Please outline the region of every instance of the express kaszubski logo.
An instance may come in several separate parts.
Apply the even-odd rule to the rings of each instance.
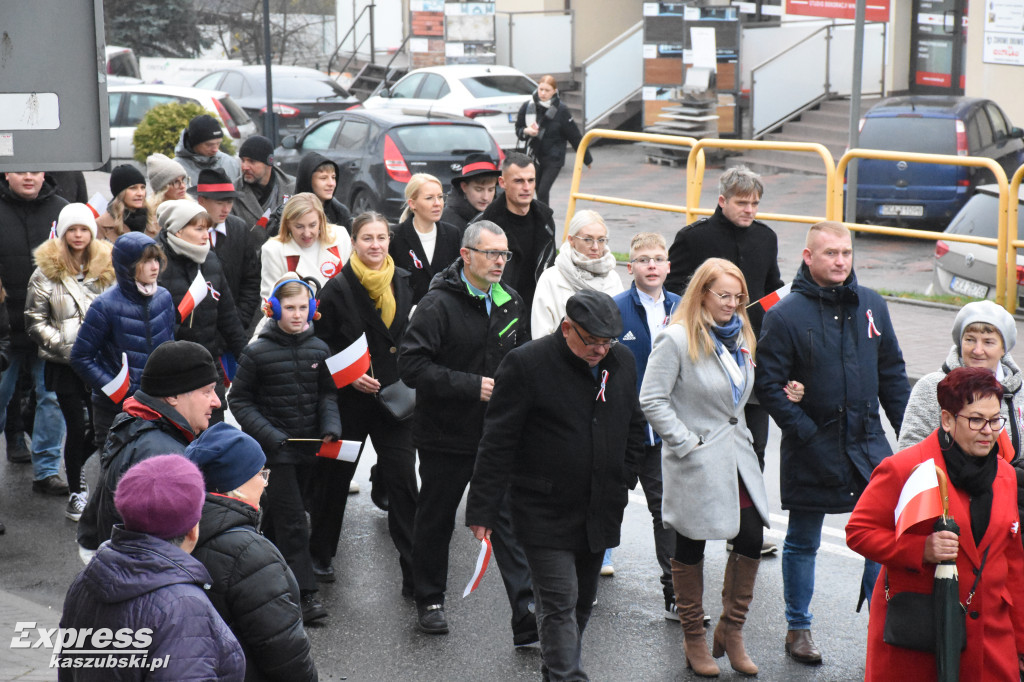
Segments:
[[[149,628],[134,629],[126,628],[115,630],[108,628],[54,628],[38,627],[36,622],[16,622],[14,629],[15,634],[10,645],[11,649],[25,648],[52,650],[49,668],[134,668],[154,671],[168,666],[169,656],[150,658],[149,648],[152,643],[153,630]]]

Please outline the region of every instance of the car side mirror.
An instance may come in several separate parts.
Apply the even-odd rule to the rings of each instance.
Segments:
[[[391,94],[389,89],[388,87],[384,87],[380,89],[381,90],[377,93],[379,97],[385,98],[390,98]]]
[[[297,139],[295,135],[291,134],[284,137],[281,142],[281,146],[287,149],[293,149],[297,148]]]
[[[1013,127],[1010,131],[1010,138],[1024,138],[1024,129],[1017,127]]]

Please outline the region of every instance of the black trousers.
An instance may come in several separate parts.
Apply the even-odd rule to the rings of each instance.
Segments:
[[[663,525],[661,507],[663,492],[661,460],[661,443],[654,445],[644,444],[644,457],[637,475],[645,496],[648,508],[652,518],[655,550],[657,560],[662,572],[660,579],[665,597],[674,596],[671,574],[670,559],[675,553],[675,532]]]
[[[66,425],[66,438],[64,450],[64,462],[68,486],[71,493],[81,493],[81,475],[83,466],[95,449],[92,431],[92,403],[88,389],[82,384],[77,391],[56,391],[57,400]]]
[[[263,499],[263,516],[261,526],[263,533],[280,551],[296,578],[301,593],[317,592],[318,588],[312,569],[309,538],[303,498],[303,491],[313,470],[313,462],[301,464],[276,464],[270,466],[271,474]]]
[[[759,560],[763,539],[763,522],[756,508],[752,506],[740,510],[740,528],[738,534],[731,540],[734,552],[748,558]],[[696,565],[703,559],[706,541],[691,539],[676,533],[676,560],[688,565]]]
[[[95,446],[102,452],[108,433],[114,419],[121,411],[121,407],[105,395],[93,392],[91,396],[93,432]]]
[[[542,163],[539,159],[537,165],[536,196],[537,200],[550,207],[550,191],[562,168],[563,164],[554,165],[549,163]]]
[[[449,547],[455,524],[457,510],[472,476],[475,460],[474,455],[420,449],[420,476],[422,484],[416,518],[413,552],[416,600],[418,605],[444,604],[449,558]],[[533,594],[529,568],[524,552],[513,534],[507,491],[502,501],[496,527],[492,529],[491,543],[511,607],[513,629],[529,613]]]
[[[345,440],[365,440],[368,435],[372,439],[377,458],[375,485],[383,485],[388,499],[388,520],[389,534],[398,553],[403,582],[403,593],[411,595],[413,587],[413,534],[418,495],[415,466],[416,454],[412,443],[411,422],[397,423],[380,408],[362,412],[360,419],[347,419],[343,412],[344,436]],[[314,466],[314,473],[310,488],[310,510],[312,530],[310,541],[311,556],[320,564],[329,564],[337,552],[348,496],[348,487],[359,463],[318,458]]]
[[[763,473],[765,466],[765,451],[768,439],[769,421],[769,414],[767,410],[759,404],[747,402],[744,409],[746,423],[753,437],[753,447],[758,459],[759,465]]]

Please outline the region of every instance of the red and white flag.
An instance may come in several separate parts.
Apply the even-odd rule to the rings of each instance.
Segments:
[[[317,456],[330,459],[334,459],[351,462],[355,462],[358,458],[363,443],[359,441],[339,440],[338,441],[326,442],[320,447],[316,453]]]
[[[268,208],[261,217],[257,220],[256,225],[260,227],[265,229],[273,212],[271,208]]]
[[[748,308],[759,307],[766,312],[790,292],[792,283],[788,283],[778,289],[755,301],[748,306]]]
[[[102,391],[116,404],[120,404],[129,390],[130,385],[129,376],[129,368],[127,359],[127,355],[124,351],[122,354],[122,365],[120,370],[116,376],[109,382],[102,387]]]
[[[325,362],[337,388],[342,388],[350,384],[367,372],[370,366],[370,358],[366,336],[364,332],[358,339],[337,354],[327,358]]]
[[[915,467],[903,487],[895,511],[895,527],[897,538],[910,528],[916,524],[936,518],[942,514],[942,501],[934,459],[929,459]]]
[[[109,203],[107,199],[101,194],[97,192],[88,200],[87,205],[93,213],[95,218],[98,218],[106,209]]]
[[[492,554],[492,547],[490,541],[485,537],[481,542],[481,547],[478,556],[473,574],[463,593],[463,599],[470,594],[480,585],[491,558]]]
[[[178,306],[179,318],[184,321],[204,299],[208,292],[208,287],[202,273],[200,269]]]

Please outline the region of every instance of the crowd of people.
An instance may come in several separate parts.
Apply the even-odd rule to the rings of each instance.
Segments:
[[[318,679],[305,627],[329,618],[317,585],[334,581],[349,488],[368,438],[376,453],[372,499],[386,514],[401,575],[400,593],[416,605],[415,629],[434,636],[451,632],[445,608],[449,547],[466,490],[466,524],[477,539],[491,544],[509,602],[512,646],[540,645],[544,680],[584,680],[582,638],[620,532],[628,490],[641,485],[649,512],[666,619],[681,622],[684,662],[699,676],[718,677],[721,656],[743,676],[760,671],[742,636],[762,556],[779,550],[763,536],[770,521],[763,470],[770,417],[781,428],[781,498],[789,517],[782,553],[787,655],[803,664],[824,660],[811,635],[815,566],[825,514],[853,513],[847,528],[850,546],[865,556],[861,595],[869,602],[867,677],[890,680],[893,669],[928,670],[935,660],[883,637],[890,591],[928,592],[935,564],[957,563],[963,600],[973,598],[960,679],[1015,679],[1024,659],[1024,548],[1019,535],[1024,417],[1013,316],[991,302],[968,303],[957,316],[947,363],[911,388],[884,298],[856,282],[850,231],[839,222],[812,225],[789,293],[772,305],[760,299],[783,286],[775,231],[754,218],[765,187],[758,176],[741,166],[721,175],[716,213],[680,229],[671,245],[658,233],[631,236],[625,288],[609,245],[609,228],[598,211],[578,210],[560,247],[546,194],[574,137],[553,83],[545,80],[517,125],[534,155],[511,151],[502,162],[472,153],[449,187],[421,172],[406,183],[406,210],[396,226],[374,211],[354,216],[334,196],[338,166],[314,152],[304,158],[294,179],[274,167],[271,141],[251,136],[233,158],[219,150],[220,126],[211,116],[196,116],[182,132],[174,160],[155,153],[142,170],[120,165],[109,175],[112,199],[103,211],[59,197],[54,177],[43,173],[6,173],[0,181],[0,228],[11,237],[0,254],[0,402],[10,463],[33,463],[33,491],[64,498],[85,567],[68,591],[61,627],[153,627],[156,652],[170,656],[164,679]],[[961,534],[919,526],[897,533],[893,513],[912,467],[929,460],[948,477]],[[704,556],[708,540],[728,541],[718,624],[706,616]],[[331,364],[362,342],[370,361],[342,383]],[[36,396],[31,446],[26,445],[18,392],[22,385]],[[360,444],[356,457],[321,456],[341,439]],[[880,409],[900,436],[895,457],[881,425]],[[88,485],[82,467],[98,451],[100,475]],[[61,679],[94,679],[62,669]]]

